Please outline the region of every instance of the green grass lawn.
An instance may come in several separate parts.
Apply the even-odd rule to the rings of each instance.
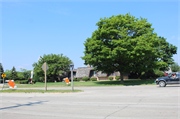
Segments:
[[[6,90],[0,90],[1,93],[71,93],[78,92],[82,92],[82,90],[73,90],[75,91],[69,90],[50,90],[44,91],[46,90],[31,89],[10,89]]]
[[[125,86],[140,85],[155,85],[154,82],[154,80],[148,80],[132,79],[127,79],[129,80],[124,80],[124,83],[122,84],[121,85],[120,81],[95,81],[79,82],[75,82],[73,83],[74,87],[86,87],[101,86]],[[31,85],[33,84],[16,84],[17,88],[32,88],[41,87],[45,87],[45,83],[41,82],[36,82],[38,83]],[[60,82],[55,83],[53,82],[47,82],[47,87],[71,87],[71,84],[67,85],[67,84],[63,82],[64,83]]]

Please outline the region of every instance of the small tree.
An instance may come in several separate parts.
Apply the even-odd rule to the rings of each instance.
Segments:
[[[43,55],[43,57],[40,57],[40,59],[32,65],[34,68],[34,74],[37,75],[39,76],[37,77],[44,77],[44,72],[41,67],[43,67],[41,66],[45,63],[43,62],[46,62],[49,68],[48,69],[46,73],[47,77],[47,79],[51,79],[48,81],[53,81],[58,80],[57,77],[59,74],[63,75],[67,74],[65,73],[70,71],[69,66],[70,68],[69,64],[73,62],[67,57],[62,55],[64,54],[57,54],[59,55],[54,54],[50,54],[48,55]]]
[[[13,67],[10,74],[9,73],[8,79],[11,80],[16,80],[18,77],[15,67],[13,65]]]
[[[174,72],[180,71],[180,65],[179,67],[178,63],[175,63],[170,66],[173,73]]]

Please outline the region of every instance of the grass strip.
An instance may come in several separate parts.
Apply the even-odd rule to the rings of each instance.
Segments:
[[[155,81],[155,79],[153,80],[149,80],[133,79],[128,79],[124,80],[124,83],[122,83],[119,81],[108,81],[110,80],[104,81],[96,81],[78,82],[74,81],[73,83],[74,87],[93,87],[108,86],[126,86],[141,85],[155,85],[154,81]],[[16,84],[17,88],[40,88],[45,87],[45,83],[43,82],[36,82],[36,83],[32,85],[33,84]],[[69,84],[67,85],[66,83],[62,82],[55,82],[57,83],[51,82],[47,82],[47,87],[71,87],[71,84]]]
[[[69,90],[50,90],[44,91],[46,90],[32,89],[10,89],[6,90],[0,90],[1,93],[71,93],[80,92],[84,92],[81,90],[73,90],[75,91]]]

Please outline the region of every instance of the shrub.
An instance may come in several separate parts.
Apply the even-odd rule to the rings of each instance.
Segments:
[[[158,77],[164,77],[165,75],[165,73],[159,70],[154,70],[154,72],[157,78]]]
[[[37,83],[35,82],[37,81],[33,81],[33,84]]]
[[[113,77],[108,77],[108,79],[112,81],[113,79]]]
[[[77,81],[80,81],[82,79],[78,78]]]
[[[87,81],[91,78],[87,77],[83,77],[82,79],[83,81]]]
[[[74,76],[73,81],[77,81],[77,77],[76,79]]]
[[[28,80],[15,80],[14,83],[17,84],[28,84]]]
[[[115,79],[118,80],[121,78],[118,76],[116,76]]]
[[[91,81],[97,81],[97,78],[95,77],[90,78]]]
[[[41,77],[37,75],[33,75],[33,81],[39,82],[43,82],[44,78],[45,77]]]
[[[151,70],[147,72],[142,72],[140,78],[143,79],[154,79],[158,77],[162,77],[165,76],[165,73],[159,70]]]
[[[22,80],[24,81],[20,81],[20,84],[28,84],[28,80]]]

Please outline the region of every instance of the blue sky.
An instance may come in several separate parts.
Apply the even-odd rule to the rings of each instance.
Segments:
[[[1,0],[0,5],[0,61],[2,63],[4,70],[8,69],[12,69],[14,65],[18,72],[22,68],[29,70],[33,70],[32,64],[38,61],[39,56],[43,56],[45,54],[62,54],[70,58],[74,63],[76,68],[80,67],[84,67],[84,61],[80,57],[84,56],[84,46],[83,44],[88,37],[91,37],[93,31],[97,29],[96,23],[101,19],[99,18],[109,17],[113,15],[116,15],[129,13],[137,18],[141,17],[146,18],[149,23],[152,23],[152,27],[157,34],[166,38],[168,42],[178,47],[178,51],[176,55],[173,56],[174,60],[180,65],[180,61],[177,59],[180,59],[180,48],[179,50],[180,42],[180,30],[177,28],[180,28],[179,13],[180,2],[175,0],[167,1],[134,1],[130,0],[126,1],[115,0],[109,1],[98,0],[88,1],[78,0],[71,1],[51,0],[34,0],[30,1],[26,0]]]

